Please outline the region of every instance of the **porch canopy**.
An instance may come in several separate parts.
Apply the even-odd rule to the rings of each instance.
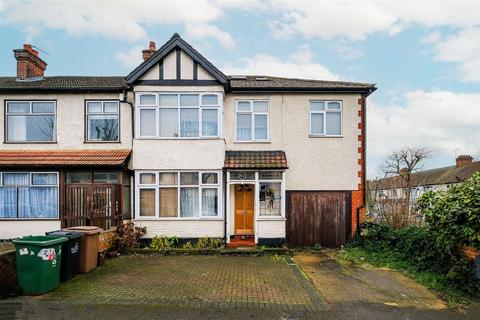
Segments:
[[[0,167],[7,168],[30,167],[39,167],[43,168],[52,167],[67,167],[71,168],[78,167],[117,167],[126,166],[131,153],[130,149],[121,149],[119,150],[42,150],[4,150],[0,151]]]
[[[288,169],[288,165],[286,155],[284,151],[266,151],[262,150],[260,151],[226,151],[225,156],[224,169],[258,169],[260,170],[265,169]]]

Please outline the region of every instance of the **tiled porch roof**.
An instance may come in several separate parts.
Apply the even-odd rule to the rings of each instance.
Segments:
[[[56,167],[101,166],[121,166],[126,164],[131,153],[130,149],[124,149],[120,150],[47,150],[33,150],[29,151],[21,150],[4,150],[0,151],[0,167]]]
[[[225,157],[224,168],[229,169],[287,169],[288,167],[285,151],[226,151]]]

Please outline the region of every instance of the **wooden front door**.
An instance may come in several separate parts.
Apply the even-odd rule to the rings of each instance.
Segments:
[[[235,235],[253,235],[254,233],[254,189],[253,185],[235,185]]]

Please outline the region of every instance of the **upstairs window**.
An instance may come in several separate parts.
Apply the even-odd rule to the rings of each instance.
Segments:
[[[310,101],[310,136],[342,136],[342,103],[339,101]]]
[[[54,101],[6,101],[6,142],[54,142],[56,138],[56,105]]]
[[[213,93],[198,94],[194,93],[162,93],[160,94],[140,94],[138,97],[139,121],[139,126],[138,134],[140,138],[200,138],[219,137],[220,95]]]
[[[86,101],[86,126],[87,132],[86,137],[88,142],[115,142],[119,141],[119,101]]]
[[[260,100],[241,100],[236,102],[236,119],[237,141],[243,142],[244,141],[265,141],[269,139],[268,101]]]

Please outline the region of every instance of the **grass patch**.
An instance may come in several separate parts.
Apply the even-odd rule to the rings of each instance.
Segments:
[[[450,286],[446,275],[438,273],[425,271],[418,271],[408,263],[397,259],[393,253],[388,251],[376,252],[369,251],[359,247],[347,247],[339,252],[338,257],[349,262],[357,264],[369,264],[378,267],[382,267],[398,271],[439,294],[443,299],[447,301],[450,306],[454,307],[468,304],[473,300],[478,301],[457,289]]]

